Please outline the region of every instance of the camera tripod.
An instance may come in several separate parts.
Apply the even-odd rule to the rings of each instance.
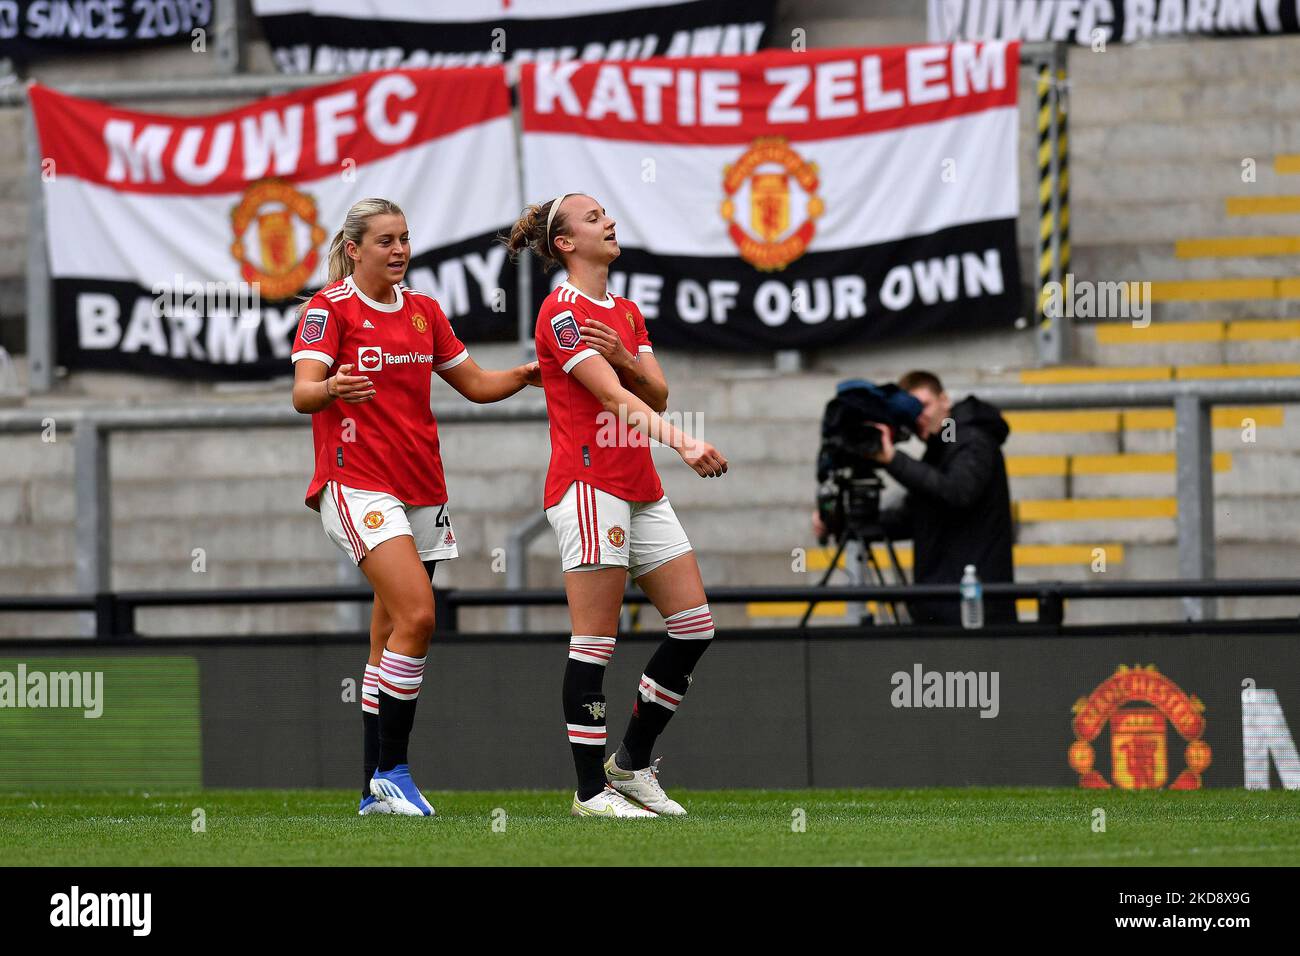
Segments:
[[[818,589],[826,588],[842,557],[847,555],[845,567],[851,586],[859,586],[869,582],[883,586],[887,584],[884,571],[872,548],[875,543],[882,543],[899,584],[907,584],[907,579],[897,555],[893,541],[880,525],[869,525],[858,528],[846,527],[842,534],[836,536],[838,545],[826,571],[816,585]],[[868,616],[863,602],[850,602],[848,608],[850,616],[856,616],[858,624],[866,623]],[[883,602],[894,623],[904,623],[897,601]],[[799,623],[800,628],[806,627],[816,605],[811,602]]]

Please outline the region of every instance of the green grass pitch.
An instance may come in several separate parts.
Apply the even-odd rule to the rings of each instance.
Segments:
[[[1300,794],[1282,791],[1122,792],[1025,789],[835,790],[790,791],[673,791],[691,813],[686,819],[607,821],[569,818],[570,793],[537,791],[429,792],[436,818],[357,817],[354,793],[341,791],[195,791],[155,793],[0,793],[0,860],[6,865],[519,865],[1195,865],[1293,865],[1300,856]],[[1096,807],[1105,811],[1105,832],[1095,832]],[[201,809],[204,832],[196,832],[196,809]]]

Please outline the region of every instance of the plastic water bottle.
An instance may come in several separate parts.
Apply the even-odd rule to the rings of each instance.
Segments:
[[[983,611],[982,586],[977,575],[975,566],[968,564],[965,568],[960,584],[961,608],[961,618],[962,626],[967,629],[978,629],[983,627],[984,616]]]

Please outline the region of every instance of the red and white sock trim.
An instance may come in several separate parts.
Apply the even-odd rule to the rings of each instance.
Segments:
[[[568,740],[572,744],[586,744],[604,747],[607,741],[607,733],[605,725],[586,725],[567,723]]]
[[[367,663],[365,669],[363,679],[361,695],[361,705],[363,713],[378,714],[378,697],[380,666]]]
[[[667,689],[650,678],[643,674],[640,681],[639,693],[642,700],[658,704],[671,711],[675,711],[682,701],[684,695]]]
[[[668,635],[673,638],[689,640],[708,640],[714,638],[715,628],[708,603],[698,607],[680,611],[671,615],[665,619]]]
[[[426,657],[414,658],[398,654],[386,649],[382,656],[378,678],[379,690],[394,697],[405,700],[414,700],[418,697],[422,681]]]
[[[581,635],[573,635],[570,640],[569,659],[606,666],[612,657],[616,641],[615,637]]]

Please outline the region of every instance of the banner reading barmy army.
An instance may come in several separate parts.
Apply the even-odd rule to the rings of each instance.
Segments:
[[[1097,48],[1107,43],[1132,43],[1153,39],[1195,36],[1218,37],[1245,37],[1300,33],[1300,10],[1295,2],[1276,0],[928,0],[928,38],[935,42],[984,39],[1020,40],[1026,42],[1064,41]]]
[[[801,348],[933,331],[1012,323],[1021,310],[1016,236],[1018,119],[1016,44],[992,43],[800,52],[766,51],[749,57],[695,58],[673,63],[551,63],[525,66],[521,77],[526,197],[540,202],[566,192],[590,193],[615,217],[622,254],[611,268],[611,289],[639,302],[655,343],[737,349]]]
[[[325,284],[328,246],[353,202],[369,196],[389,197],[404,209],[411,235],[411,260],[405,284],[437,297],[457,330],[468,341],[516,335],[516,318],[499,290],[515,288],[514,269],[495,236],[519,215],[518,169],[507,87],[501,68],[368,74],[210,116],[176,116],[131,112],[34,86],[30,91],[40,138],[59,363],[70,368],[123,370],[192,378],[248,379],[291,374],[289,359],[300,297]]]
[[[774,18],[776,0],[540,0],[253,0],[253,7],[280,71],[325,73],[393,68],[494,65],[515,61],[616,60],[753,53],[763,45]]]

